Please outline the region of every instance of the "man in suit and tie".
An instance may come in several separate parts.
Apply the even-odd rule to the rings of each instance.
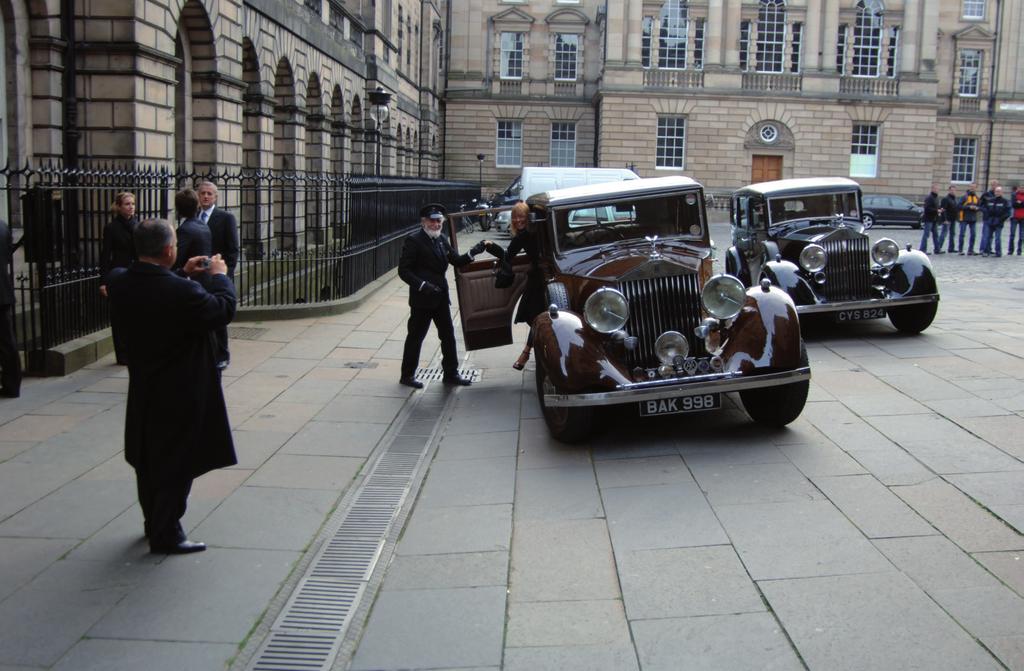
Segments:
[[[211,246],[211,234],[208,226],[200,221],[197,217],[199,202],[196,192],[187,188],[175,193],[175,209],[177,216],[181,222],[177,229],[177,259],[172,269],[180,270],[188,259],[199,256],[205,257],[212,255]]]
[[[212,254],[220,254],[227,264],[227,276],[234,281],[234,272],[239,258],[239,238],[237,221],[232,213],[227,210],[217,206],[218,187],[210,181],[201,181],[198,187],[198,193],[200,208],[199,219],[208,225],[211,234]],[[226,368],[230,361],[227,331],[225,327],[216,334],[219,347],[218,368]]]
[[[478,243],[468,254],[457,255],[441,231],[446,209],[440,204],[429,204],[420,209],[421,229],[405,238],[399,264],[399,277],[409,285],[409,302],[411,313],[408,322],[401,371],[400,384],[418,389],[424,385],[414,378],[422,343],[432,321],[436,326],[441,343],[442,355],[443,383],[453,385],[470,385],[471,381],[458,375],[458,364],[454,328],[449,307],[450,303],[446,274],[449,262],[457,268],[470,263],[473,256],[483,251],[483,242]]]

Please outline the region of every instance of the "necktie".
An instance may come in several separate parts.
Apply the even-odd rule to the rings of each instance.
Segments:
[[[439,237],[434,240],[435,251],[438,256],[443,259],[445,257],[442,239]]]
[[[204,210],[201,214],[200,219],[203,223],[207,223],[208,216],[208,212]]]

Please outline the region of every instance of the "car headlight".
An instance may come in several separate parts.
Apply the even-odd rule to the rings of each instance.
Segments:
[[[677,357],[685,358],[689,352],[689,345],[687,340],[681,333],[674,331],[667,331],[658,337],[655,344],[655,352],[660,362],[667,365],[671,365],[675,362]]]
[[[894,241],[887,238],[882,238],[875,243],[872,248],[871,253],[872,260],[879,265],[886,267],[891,267],[897,260],[899,256],[899,245]]]
[[[799,259],[800,266],[809,272],[817,272],[823,270],[827,262],[827,253],[824,248],[816,244],[809,244],[800,252]]]
[[[599,333],[611,333],[624,327],[629,315],[628,302],[624,295],[615,289],[607,288],[600,288],[588,297],[584,306],[584,317],[589,326]]]
[[[729,319],[738,314],[744,303],[746,298],[744,286],[738,279],[730,275],[719,274],[709,279],[702,290],[701,299],[706,311],[713,316],[719,319]]]

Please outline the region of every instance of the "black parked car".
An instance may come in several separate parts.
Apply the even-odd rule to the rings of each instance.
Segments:
[[[731,204],[732,246],[726,251],[726,272],[739,278],[744,286],[761,283],[781,288],[793,299],[799,316],[822,314],[841,322],[888,317],[893,326],[903,333],[918,333],[932,324],[940,298],[929,257],[919,250],[901,249],[895,241],[883,237],[872,244],[863,228],[860,185],[846,178],[780,180],[750,185],[733,193]]]
[[[863,195],[863,224],[865,229],[870,229],[874,226],[908,226],[915,229],[921,229],[921,217],[924,209],[900,195]]]

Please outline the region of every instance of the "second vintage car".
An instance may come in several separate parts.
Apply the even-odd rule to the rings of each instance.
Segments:
[[[528,200],[531,231],[538,236],[549,309],[535,319],[536,392],[550,433],[562,441],[579,441],[592,431],[594,412],[603,406],[632,404],[642,416],[709,410],[721,407],[723,393],[738,392],[744,408],[754,420],[781,427],[797,418],[805,405],[811,373],[794,303],[785,292],[766,281],[748,289],[734,276],[712,274],[712,251],[701,184],[685,177],[667,177],[577,187],[538,194]],[[510,289],[495,290],[488,261],[478,260],[455,275],[467,350],[510,344],[512,312],[522,288],[522,277]]]
[[[915,335],[930,326],[936,314],[939,296],[931,261],[923,252],[899,247],[895,241],[883,237],[872,244],[864,230],[861,191],[857,182],[843,178],[789,179],[750,185],[735,192],[730,203],[732,245],[726,252],[726,272],[748,284],[765,280],[782,289],[794,300],[799,315],[827,314],[839,322],[886,318],[901,332]]]

